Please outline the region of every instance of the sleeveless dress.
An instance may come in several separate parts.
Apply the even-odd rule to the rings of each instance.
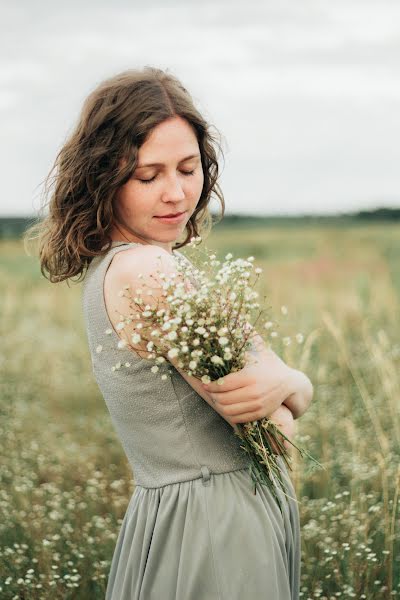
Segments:
[[[113,423],[133,472],[135,488],[127,508],[118,536],[110,570],[105,600],[298,600],[300,580],[300,530],[298,504],[282,496],[283,515],[267,487],[257,484],[257,494],[249,471],[249,460],[232,428],[188,383],[170,363],[161,363],[159,373],[151,372],[152,361],[142,358],[127,348],[117,349],[119,337],[112,325],[105,307],[103,288],[105,274],[115,254],[140,243],[114,241],[106,255],[95,257],[89,265],[83,284],[82,303],[94,377],[105,401]],[[294,498],[295,492],[282,458],[279,456],[290,495]],[[111,367],[119,362],[131,364],[112,371]],[[178,260],[189,260],[179,252],[173,251]],[[169,376],[161,381],[162,371]],[[111,329],[111,335],[105,335],[105,329]]]

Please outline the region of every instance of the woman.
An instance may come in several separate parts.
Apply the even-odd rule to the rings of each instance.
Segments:
[[[284,503],[283,515],[266,486],[258,486],[254,496],[247,460],[232,426],[270,415],[288,436],[294,435],[293,419],[302,415],[312,399],[312,384],[304,374],[289,367],[258,338],[244,370],[226,376],[223,387],[212,383],[207,387],[172,364],[172,375],[163,382],[150,371],[152,363],[131,347],[117,349],[119,313],[126,314],[126,300],[117,294],[126,282],[134,288],[153,276],[162,264],[164,272],[175,272],[176,260],[186,260],[178,250],[210,225],[208,206],[212,192],[224,203],[218,184],[217,140],[182,84],[172,74],[147,66],[141,70],[128,70],[101,83],[86,99],[77,126],[57,156],[55,186],[49,202],[49,213],[41,225],[40,255],[42,272],[53,283],[84,275],[83,308],[94,375],[108,407],[113,423],[132,467],[136,485],[117,539],[106,594],[106,600],[210,600],[233,599],[294,600],[299,596],[300,566],[300,536],[298,506],[293,499]],[[286,471],[284,471],[291,496],[296,495]],[[124,366],[113,372],[111,367],[119,362]],[[253,352],[258,363],[250,360]]]

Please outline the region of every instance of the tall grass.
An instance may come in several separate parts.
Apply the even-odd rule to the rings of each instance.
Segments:
[[[302,530],[302,599],[352,598],[385,599],[400,596],[400,386],[400,309],[399,232],[395,225],[347,227],[228,231],[216,228],[206,243],[221,255],[230,251],[235,257],[253,255],[264,270],[263,286],[272,315],[282,323],[276,349],[287,363],[306,372],[314,383],[314,400],[309,410],[298,422],[298,437],[327,469],[306,474],[304,464],[297,462],[292,475],[300,503]],[[118,531],[135,483],[92,374],[81,310],[81,285],[51,284],[41,277],[36,259],[25,255],[21,241],[2,242],[0,265],[2,342],[0,356],[3,375],[1,384],[0,549],[0,597],[6,599],[103,599],[111,559]],[[283,345],[282,336],[303,332],[304,344]],[[289,309],[286,318],[279,311],[283,304]]]

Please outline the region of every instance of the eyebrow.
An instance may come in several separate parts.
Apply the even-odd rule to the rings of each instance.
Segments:
[[[154,167],[158,167],[163,166],[163,163],[150,163],[152,164],[147,164],[137,165],[136,169],[137,168]],[[199,158],[200,156],[200,154],[198,152],[197,154],[193,154],[188,156],[184,158],[179,161],[179,164],[193,158]]]

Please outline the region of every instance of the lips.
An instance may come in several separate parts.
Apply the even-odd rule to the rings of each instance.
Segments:
[[[166,218],[179,216],[179,215],[183,214],[184,211],[181,212],[173,214],[161,215],[157,215],[157,217]]]

